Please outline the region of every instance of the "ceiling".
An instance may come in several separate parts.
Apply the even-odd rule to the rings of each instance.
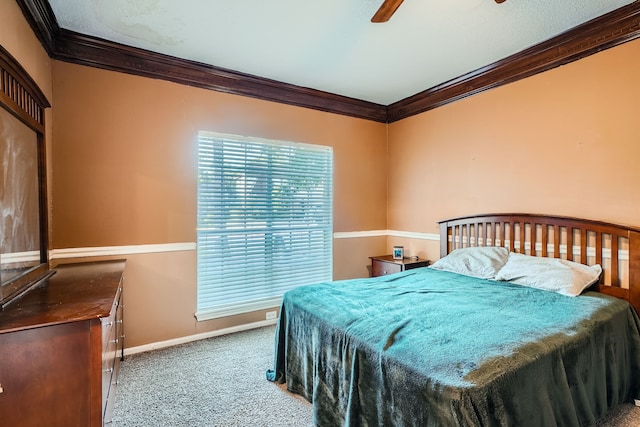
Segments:
[[[633,0],[510,0],[498,5],[494,0],[405,0],[388,23],[374,24],[369,21],[383,0],[330,0],[316,1],[290,0],[135,0],[48,0],[60,28],[138,48],[298,86],[383,105],[388,105],[495,62],[560,34],[583,23],[633,2]]]

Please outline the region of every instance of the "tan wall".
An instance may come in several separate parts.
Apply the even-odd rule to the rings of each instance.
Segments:
[[[197,132],[204,130],[333,146],[334,151],[334,228],[336,232],[385,229],[386,223],[386,133],[384,124],[184,86],[171,83],[55,61],[53,69],[56,102],[53,156],[53,244],[55,249],[196,242]],[[196,303],[196,251],[182,252],[128,255],[126,288],[127,346],[135,346],[266,319],[263,312],[198,323],[194,318]],[[336,239],[334,246],[334,275],[336,279],[367,276],[368,257],[384,250],[385,238],[373,237],[361,239]]]
[[[335,171],[334,230],[339,231],[366,230],[385,227],[386,144],[385,125],[369,121],[189,87],[161,81],[55,61],[54,66],[54,91],[56,96],[54,146],[54,246],[60,248],[182,242],[194,242],[196,237],[197,153],[197,132],[204,130],[325,145],[334,147]]]
[[[636,76],[640,65],[640,39],[567,65],[392,124],[389,128],[389,176],[388,229],[438,234],[437,220],[476,213],[505,212],[527,212],[573,216],[640,226],[640,128],[637,121],[640,108],[640,82]],[[434,259],[438,258],[438,245],[428,241],[413,241],[414,250]]]

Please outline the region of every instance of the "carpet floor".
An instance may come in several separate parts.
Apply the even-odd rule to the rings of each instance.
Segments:
[[[285,388],[269,382],[265,379],[265,371],[273,366],[275,327],[271,326],[128,356],[121,364],[112,427],[254,427],[303,427],[312,426],[311,405],[303,398],[287,392]],[[640,427],[640,408],[626,404],[620,406],[598,423],[596,427]]]

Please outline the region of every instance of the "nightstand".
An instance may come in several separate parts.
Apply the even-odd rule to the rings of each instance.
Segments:
[[[401,260],[393,259],[393,255],[384,255],[382,256],[376,256],[370,257],[371,261],[371,277],[387,275],[415,268],[424,267],[429,266],[429,260],[410,258],[405,258]]]

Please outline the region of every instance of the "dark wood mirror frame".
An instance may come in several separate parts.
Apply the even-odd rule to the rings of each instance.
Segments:
[[[49,268],[48,259],[48,223],[46,177],[46,155],[44,135],[45,131],[44,110],[50,106],[45,96],[37,85],[20,64],[0,45],[0,107],[9,112],[30,129],[35,132],[37,143],[37,157],[39,236],[39,262],[18,275],[5,281],[0,276],[0,289],[5,288],[8,292],[0,292],[0,306],[3,310],[7,305],[16,300],[53,273]]]

